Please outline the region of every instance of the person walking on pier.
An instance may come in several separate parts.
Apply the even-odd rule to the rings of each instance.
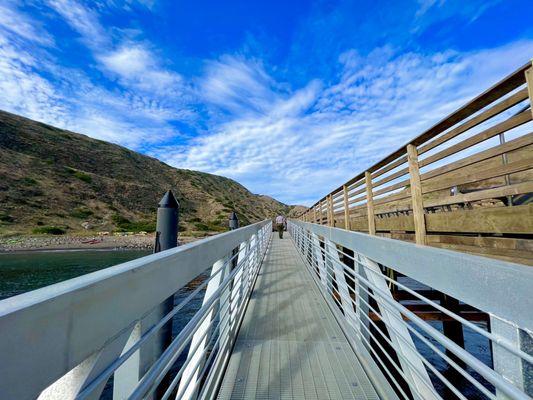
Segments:
[[[285,229],[286,224],[286,220],[284,216],[280,215],[278,215],[275,220],[277,229],[279,236],[280,239],[283,239],[283,233]]]

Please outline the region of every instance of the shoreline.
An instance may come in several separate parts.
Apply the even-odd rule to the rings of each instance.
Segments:
[[[91,251],[116,251],[139,250],[153,251],[155,238],[154,234],[143,235],[110,236],[21,236],[6,238],[0,238],[0,254],[15,254],[40,252]],[[197,240],[200,238],[188,237],[179,237],[179,243],[184,244]]]

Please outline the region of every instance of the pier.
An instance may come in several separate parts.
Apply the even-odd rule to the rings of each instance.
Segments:
[[[169,191],[158,209],[156,253],[132,261],[0,301],[0,399],[201,399],[530,399],[533,395],[533,274],[531,253],[533,236],[532,171],[533,68],[527,64],[406,145],[322,198],[300,217],[289,219],[284,240],[274,236],[270,219],[239,228],[235,213],[230,217],[230,231],[177,247],[177,202]],[[194,307],[194,312],[178,331],[173,329],[177,316]],[[468,338],[477,338],[488,350],[482,356],[468,345]]]

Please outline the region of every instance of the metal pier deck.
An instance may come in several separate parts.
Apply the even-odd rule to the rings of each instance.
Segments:
[[[218,399],[378,399],[377,395],[337,322],[303,264],[289,235],[282,240],[278,239],[276,234],[273,238],[271,247],[259,274],[218,395]]]

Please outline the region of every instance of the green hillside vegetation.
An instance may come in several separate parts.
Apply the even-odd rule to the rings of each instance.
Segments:
[[[269,197],[253,194],[240,184],[228,178],[195,171],[174,168],[156,159],[135,152],[123,147],[57,128],[8,113],[0,111],[0,236],[23,234],[86,234],[105,231],[112,232],[125,232],[154,231],[157,204],[167,189],[172,189],[181,204],[180,230],[198,236],[206,232],[226,231],[228,215],[232,210],[236,211],[242,225],[272,217],[279,213],[292,214],[302,211],[302,206],[288,206]]]

